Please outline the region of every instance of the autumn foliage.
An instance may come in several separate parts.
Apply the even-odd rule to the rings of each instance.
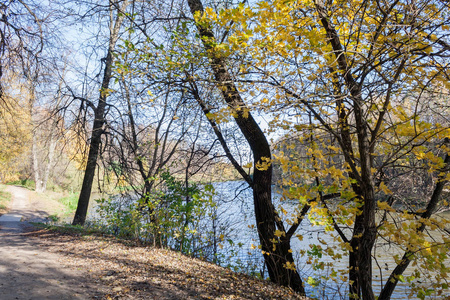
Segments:
[[[422,298],[431,293],[442,294],[447,288],[449,238],[447,228],[449,222],[434,213],[449,204],[442,198],[444,186],[449,179],[449,88],[448,57],[450,49],[448,42],[449,29],[448,4],[438,1],[384,2],[357,1],[333,2],[311,1],[263,1],[248,5],[242,4],[229,9],[206,8],[204,14],[196,14],[196,21],[206,27],[225,29],[228,35],[220,43],[210,39],[211,47],[208,51],[234,62],[235,81],[254,107],[271,116],[270,131],[285,132],[286,137],[272,159],[268,158],[255,168],[265,168],[269,160],[280,165],[284,199],[299,202],[299,213],[286,216],[288,224],[295,224],[307,215],[313,224],[321,225],[339,243],[317,245],[309,262],[322,269],[325,265],[316,252],[325,253],[334,260],[340,260],[343,249],[348,260],[348,275],[340,278],[349,282],[350,298],[375,299],[372,283],[373,272],[384,272],[376,263],[374,249],[381,244],[395,245],[400,252],[394,256],[395,264],[386,276],[387,280],[377,299],[389,299],[398,281],[409,281],[412,293]],[[331,271],[328,279],[335,280],[340,273],[329,264]],[[419,177],[423,179],[422,188],[414,188]],[[280,240],[288,233],[278,228]]]

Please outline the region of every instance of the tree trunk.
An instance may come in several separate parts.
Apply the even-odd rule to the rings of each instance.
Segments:
[[[369,139],[369,127],[365,118],[362,110],[364,102],[362,98],[361,86],[355,81],[337,31],[329,20],[328,12],[324,5],[320,1],[316,1],[315,4],[318,15],[327,35],[328,42],[332,47],[333,51],[338,67],[342,73],[342,78],[350,94],[349,97],[352,103],[356,129],[360,168],[359,173],[352,158],[353,152],[351,145],[351,140],[348,139],[348,133],[345,129],[341,130],[342,138],[342,148],[347,162],[351,167],[352,171],[350,175],[357,183],[351,185],[356,195],[355,200],[360,202],[359,212],[355,220],[352,238],[350,242],[351,248],[349,255],[349,268],[350,296],[353,298],[368,300],[376,300],[372,288],[372,261],[371,252],[375,243],[377,230],[375,222],[375,217],[376,203],[374,195],[374,183],[373,176],[371,172],[373,161]],[[345,126],[346,116],[344,111],[340,111],[339,117],[341,124]],[[339,82],[335,80],[335,85]]]
[[[95,118],[93,126],[89,152],[81,190],[76,211],[73,222],[73,225],[84,225],[86,218],[95,172],[100,145],[104,122],[104,115],[106,104],[106,95],[103,91],[108,88],[111,75],[112,54],[108,49],[108,51],[101,94],[98,105],[95,111]]]
[[[286,268],[290,264],[294,265],[293,257],[290,251],[290,240],[287,239],[278,243],[274,242],[278,240],[275,235],[277,219],[277,214],[271,200],[272,167],[269,161],[269,165],[266,169],[260,168],[255,168],[252,184],[256,223],[259,237],[265,261],[271,281],[281,285],[290,287],[301,294],[305,294],[304,288],[300,277],[294,268]],[[270,146],[264,134],[257,123],[249,112],[249,109],[242,99],[227,69],[225,60],[215,55],[211,44],[214,40],[214,35],[210,29],[197,24],[197,27],[204,46],[208,54],[218,90],[220,90],[225,101],[235,114],[234,119],[247,141],[252,151],[255,166],[267,159],[271,160],[271,153]],[[203,13],[203,6],[200,0],[188,0],[188,4],[193,15],[198,12]],[[279,229],[284,231],[284,227]]]
[[[35,191],[39,193],[40,193],[44,191],[43,186],[43,182],[40,175],[39,160],[38,155],[37,134],[36,132],[37,128],[33,128],[32,139],[32,154],[33,166],[33,170],[35,185]]]
[[[49,176],[50,176],[50,172],[54,162],[56,145],[57,143],[57,138],[54,132],[58,129],[55,127],[59,125],[55,122],[51,123],[55,126],[51,128],[51,132],[49,138],[49,144],[47,160],[45,167],[45,170],[43,176],[42,183],[43,193],[46,189],[47,185]]]
[[[86,219],[95,171],[101,142],[101,138],[105,121],[105,109],[107,105],[106,101],[109,93],[109,86],[112,75],[113,54],[115,46],[119,36],[119,32],[125,16],[124,12],[128,4],[128,0],[125,0],[122,4],[113,26],[113,20],[111,19],[109,44],[105,61],[104,71],[98,104],[95,110],[95,116],[86,167],[77,207],[73,222],[73,225],[84,225]],[[110,8],[111,16],[116,4],[111,1],[110,4]]]
[[[30,111],[31,118],[32,138],[32,143],[31,150],[33,171],[33,175],[35,183],[35,191],[39,193],[44,192],[43,181],[41,177],[41,173],[39,161],[38,128],[36,118],[37,113],[34,107],[36,100],[34,84],[31,78],[28,78],[28,80],[30,91],[29,107]]]

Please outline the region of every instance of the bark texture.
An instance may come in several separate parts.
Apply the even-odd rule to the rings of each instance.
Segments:
[[[371,252],[375,243],[377,230],[375,220],[375,216],[376,204],[374,190],[374,182],[371,170],[373,163],[373,159],[371,153],[369,128],[362,109],[364,104],[360,84],[355,81],[337,31],[329,21],[327,10],[320,1],[316,1],[316,8],[321,23],[326,32],[328,42],[332,47],[334,55],[339,69],[342,73],[343,81],[349,93],[349,97],[352,103],[357,139],[357,148],[359,155],[359,164],[360,172],[356,171],[356,168],[352,145],[347,128],[347,118],[338,101],[338,109],[340,125],[341,148],[343,149],[345,158],[352,170],[349,175],[357,182],[351,186],[356,194],[355,201],[359,202],[359,212],[356,218],[350,242],[351,250],[349,254],[349,280],[350,284],[349,289],[351,298],[368,300],[375,300],[375,296],[372,288],[372,261]]]

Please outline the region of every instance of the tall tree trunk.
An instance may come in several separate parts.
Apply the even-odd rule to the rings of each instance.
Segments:
[[[32,137],[32,143],[31,150],[33,171],[33,175],[35,183],[35,191],[39,193],[44,192],[43,185],[43,181],[41,175],[40,163],[39,162],[38,127],[36,119],[37,112],[35,109],[36,96],[35,93],[34,83],[32,79],[28,77],[28,81],[30,92],[29,107],[31,119]]]
[[[279,243],[273,243],[279,239],[274,235],[278,225],[278,229],[285,232],[284,227],[277,219],[277,214],[273,205],[271,195],[272,167],[270,163],[267,168],[254,168],[252,184],[255,214],[257,229],[265,261],[271,281],[281,285],[290,287],[301,294],[305,294],[301,279],[298,273],[292,268],[287,268],[287,266],[294,263],[292,253],[290,253],[290,239],[281,240]],[[211,44],[215,40],[212,30],[197,23],[197,27],[204,46],[208,54],[218,90],[220,90],[225,101],[235,114],[234,119],[247,141],[252,151],[255,165],[262,162],[266,159],[271,159],[271,153],[270,146],[262,130],[249,112],[249,109],[241,97],[226,66],[226,63],[224,59],[215,55]],[[199,12],[203,14],[203,6],[200,0],[188,0],[188,4],[193,15]]]
[[[114,25],[112,16],[117,4],[116,1],[110,1],[110,13],[111,17],[110,30],[110,35],[109,44],[105,60],[105,64],[101,88],[100,91],[99,101],[94,113],[95,116],[86,167],[77,207],[73,222],[73,225],[84,225],[86,219],[95,171],[101,142],[101,138],[105,121],[105,111],[107,104],[107,99],[109,92],[109,85],[112,77],[113,53],[119,36],[119,32],[125,16],[124,12],[128,5],[128,0],[125,0],[121,5],[119,10],[116,15]]]
[[[56,125],[57,126],[56,122],[51,123],[55,125],[55,127],[51,127],[51,131],[49,139],[49,145],[47,159],[45,166],[45,168],[42,180],[42,186],[43,192],[46,190],[49,176],[50,176],[50,172],[54,162],[56,145],[57,143],[57,138],[55,134],[56,129],[57,131]]]
[[[36,132],[37,128],[33,128],[32,139],[32,152],[33,170],[35,185],[35,191],[39,193],[40,193],[44,191],[42,185],[43,182],[40,175],[39,161],[38,152],[38,144],[37,146],[38,141],[37,134]]]
[[[355,221],[352,238],[350,242],[351,248],[349,255],[349,269],[350,295],[352,298],[368,300],[376,300],[372,288],[372,261],[371,252],[375,243],[377,231],[375,221],[375,217],[376,203],[374,193],[374,182],[371,170],[373,163],[369,138],[370,137],[368,124],[363,114],[363,107],[364,103],[360,85],[355,81],[337,31],[329,20],[328,12],[322,1],[316,1],[315,4],[321,23],[326,32],[327,36],[328,42],[332,47],[338,67],[342,73],[342,78],[350,94],[350,98],[354,112],[360,166],[360,171],[356,172],[355,164],[352,160],[353,152],[346,130],[341,131],[343,143],[342,147],[347,161],[352,168],[351,176],[356,180],[356,184],[351,185],[356,195],[355,200],[359,202],[358,212]],[[346,121],[345,111],[341,111],[339,115],[341,123]]]

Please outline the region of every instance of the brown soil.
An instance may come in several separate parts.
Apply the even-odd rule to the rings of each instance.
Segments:
[[[94,299],[92,297],[101,295],[98,291],[97,284],[89,281],[82,271],[68,267],[61,261],[61,255],[47,251],[39,245],[39,240],[31,238],[23,233],[27,223],[21,222],[1,222],[0,239],[0,299],[5,300],[45,300],[75,300]]]
[[[226,269],[210,263],[188,257],[172,251],[135,245],[109,237],[76,234],[42,229],[29,232],[27,236],[42,246],[44,250],[61,255],[61,261],[66,267],[82,270],[89,282],[96,284],[96,291],[92,295],[104,299],[304,299],[288,289],[277,286],[269,282],[256,279],[242,274],[238,274]]]

